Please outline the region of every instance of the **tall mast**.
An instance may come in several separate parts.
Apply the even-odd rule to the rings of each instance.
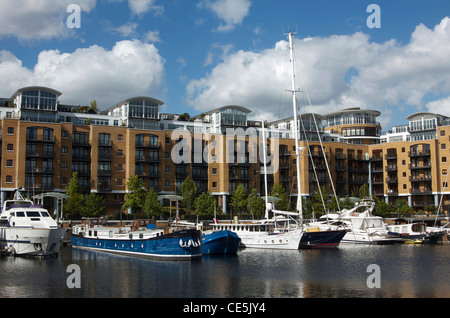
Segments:
[[[264,170],[264,174],[265,194],[265,219],[268,219],[269,217],[268,195],[268,191],[267,174],[266,155],[267,154],[266,145],[265,129],[264,124],[264,120],[262,120],[262,124],[263,144],[263,154]]]
[[[292,75],[291,73],[292,79],[292,96],[293,102],[294,124],[294,129],[295,149],[296,155],[297,177],[297,185],[298,190],[297,203],[297,210],[300,216],[302,216],[302,203],[301,190],[300,167],[300,162],[299,143],[298,132],[299,132],[298,128],[297,105],[296,95],[295,78],[294,64],[293,49],[293,32],[288,32],[289,41],[290,59],[291,65]]]

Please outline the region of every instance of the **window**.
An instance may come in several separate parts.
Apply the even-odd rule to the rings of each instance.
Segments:
[[[402,165],[406,165],[406,160],[402,160]]]
[[[7,175],[6,178],[6,183],[12,183],[13,181],[12,176],[11,175]]]
[[[98,136],[98,141],[99,145],[108,146],[112,145],[111,144],[110,134],[104,133],[100,133]]]
[[[217,182],[212,182],[212,186],[213,188],[217,188]]]
[[[212,168],[212,173],[213,175],[217,175],[217,168]]]
[[[68,165],[67,167],[67,162],[61,162],[61,169],[67,169]]]
[[[170,159],[170,153],[169,152],[165,152],[165,159]]]
[[[405,147],[402,147],[402,153],[405,153]]]
[[[123,182],[122,179],[117,179],[117,185],[121,186],[122,184],[123,186]]]
[[[118,141],[123,141],[123,134],[118,134]]]
[[[444,143],[441,144],[441,149],[446,149],[446,144]]]
[[[445,136],[445,130],[441,130],[440,132],[440,136]]]
[[[68,138],[69,134],[68,135],[68,131],[64,130],[62,132],[62,138]]]
[[[119,149],[118,152],[118,156],[121,157],[123,156],[123,150]]]
[[[68,152],[68,147],[63,147],[62,146],[61,151],[63,154],[67,154]]]
[[[13,167],[13,160],[9,159],[6,161],[6,166],[9,167]]]
[[[117,167],[117,171],[123,171],[123,164],[118,164]]]
[[[14,127],[8,127],[7,130],[7,134],[9,135],[13,135],[14,133]]]
[[[67,177],[61,177],[61,184],[67,184]]]
[[[447,175],[447,169],[442,169],[442,175]]]
[[[446,157],[442,157],[442,161],[443,163],[446,162]]]
[[[163,167],[165,168],[165,172],[168,173],[170,172],[170,167],[168,166]]]

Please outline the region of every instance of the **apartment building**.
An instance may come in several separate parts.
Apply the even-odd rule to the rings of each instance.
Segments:
[[[79,182],[84,191],[98,193],[105,196],[108,216],[117,216],[124,200],[128,178],[137,174],[148,188],[152,187],[160,194],[172,194],[180,189],[181,184],[188,175],[193,179],[199,192],[209,191],[216,197],[222,212],[231,214],[231,195],[240,183],[250,192],[253,188],[264,196],[263,149],[267,151],[270,165],[276,168],[267,177],[269,185],[280,182],[294,203],[299,192],[296,177],[296,159],[292,117],[268,123],[266,147],[262,147],[262,123],[246,119],[251,110],[241,106],[230,105],[217,108],[186,121],[178,120],[177,114],[161,114],[159,109],[164,103],[154,98],[143,96],[129,98],[100,113],[92,112],[86,107],[63,105],[59,102],[60,92],[50,88],[34,86],[19,89],[9,98],[0,98],[1,152],[1,202],[13,195],[14,189],[22,187],[31,195],[47,192],[64,192],[74,171],[78,172]],[[450,121],[446,116],[429,113],[418,113],[407,117],[409,124],[396,127],[387,134],[381,136],[381,127],[376,118],[381,114],[375,111],[353,108],[326,115],[304,114],[298,117],[300,132],[300,190],[303,197],[313,196],[321,186],[326,186],[331,194],[334,188],[339,197],[356,194],[362,185],[369,183],[372,195],[393,204],[399,199],[406,200],[415,210],[422,210],[428,205],[442,205],[446,213],[450,208],[450,192],[447,188],[448,163],[450,159]],[[57,202],[47,198],[44,203],[51,211]],[[180,147],[182,141],[187,147]]]

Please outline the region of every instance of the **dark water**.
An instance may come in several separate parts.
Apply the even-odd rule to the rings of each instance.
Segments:
[[[271,298],[360,297],[365,298],[384,297],[445,298],[450,296],[450,278],[448,274],[450,263],[450,245],[422,245],[362,246],[341,244],[340,248],[329,250],[270,251],[248,249],[239,251],[236,256],[205,256],[202,260],[191,262],[167,262],[127,257],[63,247],[58,257],[50,259],[32,259],[0,256],[0,297],[68,297],[97,297],[108,298],[112,297],[187,298],[248,298]],[[72,264],[79,265],[81,288],[68,289],[67,280],[72,273],[67,271],[67,267]],[[367,281],[372,272],[367,272],[367,268],[371,263],[380,267],[380,288],[368,288]]]

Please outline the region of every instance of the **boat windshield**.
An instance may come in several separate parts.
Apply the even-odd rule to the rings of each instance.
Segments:
[[[384,226],[383,220],[382,219],[374,218],[367,218],[365,219],[366,227],[369,228],[383,228]]]

